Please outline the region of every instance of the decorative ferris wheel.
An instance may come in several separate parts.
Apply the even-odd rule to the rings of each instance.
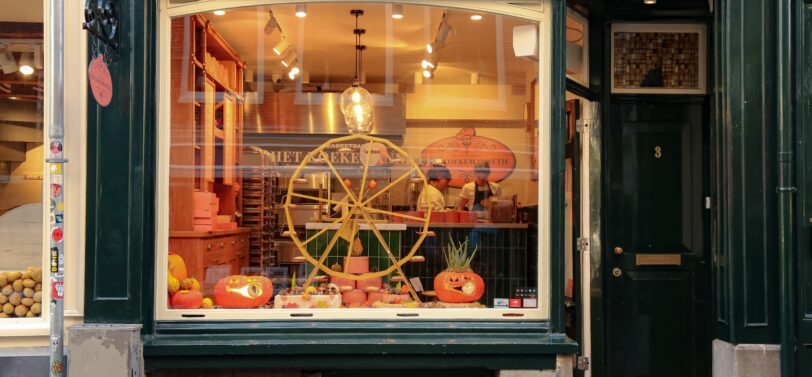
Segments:
[[[361,134],[356,134],[329,140],[306,155],[290,179],[284,209],[290,238],[306,261],[314,266],[303,286],[308,287],[318,275],[319,270],[328,276],[356,280],[364,280],[394,274],[407,287],[415,301],[420,302],[417,293],[401,267],[406,263],[423,258],[415,254],[428,234],[431,207],[421,216],[395,212],[378,208],[373,205],[375,199],[389,193],[403,181],[420,182],[424,188],[427,183],[423,170],[406,152],[388,140]],[[339,217],[315,233],[303,239],[295,232],[292,210],[297,205],[292,202],[294,198],[304,199],[343,209]],[[347,267],[357,251],[358,235],[361,230],[370,231],[389,260],[388,267],[375,271],[358,274],[350,274]],[[416,242],[406,254],[395,254],[379,229],[381,214],[386,218],[399,217],[420,228]],[[305,172],[314,169],[326,170],[347,196],[341,201],[304,194],[296,183]],[[357,163],[336,168],[331,160],[330,151],[337,150],[341,153],[348,153],[346,145],[359,144],[359,156]],[[398,177],[380,188],[375,181],[369,178],[370,167],[386,161],[392,163],[392,177]],[[308,246],[330,230],[335,230],[323,250],[308,251]],[[362,172],[361,181],[357,188],[353,188],[340,171]],[[344,269],[335,270],[325,264],[330,255],[340,258],[344,256]],[[346,254],[341,256],[337,244],[342,239],[348,243]]]

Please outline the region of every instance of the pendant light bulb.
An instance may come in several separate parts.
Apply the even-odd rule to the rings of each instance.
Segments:
[[[365,47],[361,43],[361,36],[364,30],[359,28],[358,23],[359,16],[364,14],[362,10],[352,10],[351,14],[355,17],[356,25],[354,32],[356,36],[355,57],[355,77],[352,85],[343,92],[339,99],[339,107],[343,115],[350,134],[369,134],[372,130],[374,120],[372,96],[367,90],[361,87],[363,71],[361,55]]]

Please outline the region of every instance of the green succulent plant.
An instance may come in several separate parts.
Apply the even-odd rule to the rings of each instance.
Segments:
[[[469,257],[467,250],[469,241],[467,237],[464,242],[460,242],[455,245],[454,240],[449,240],[449,245],[443,248],[443,252],[447,267],[449,270],[458,271],[471,271],[470,265],[477,251],[478,247],[477,245]]]

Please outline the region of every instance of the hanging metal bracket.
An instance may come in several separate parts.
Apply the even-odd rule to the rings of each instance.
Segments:
[[[102,44],[106,47],[106,51],[110,58],[116,57],[118,48],[118,37],[119,17],[115,1],[111,0],[86,0],[85,5],[85,21],[82,25],[83,29],[88,31],[94,38],[98,42]]]

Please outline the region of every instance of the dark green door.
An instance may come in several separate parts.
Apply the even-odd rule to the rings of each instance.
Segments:
[[[662,100],[613,102],[608,144],[608,201],[607,234],[603,268],[606,279],[606,339],[607,375],[613,377],[672,376],[681,377],[710,375],[707,365],[710,351],[707,314],[708,278],[705,241],[705,201],[703,193],[703,132],[704,106],[702,101],[666,102]]]
[[[812,24],[812,1],[797,2],[798,28],[796,63],[798,79],[796,83],[797,110],[796,119],[798,138],[798,183],[799,187],[798,206],[798,216],[797,277],[798,354],[796,355],[798,375],[802,376],[811,374],[812,368],[812,93]]]

